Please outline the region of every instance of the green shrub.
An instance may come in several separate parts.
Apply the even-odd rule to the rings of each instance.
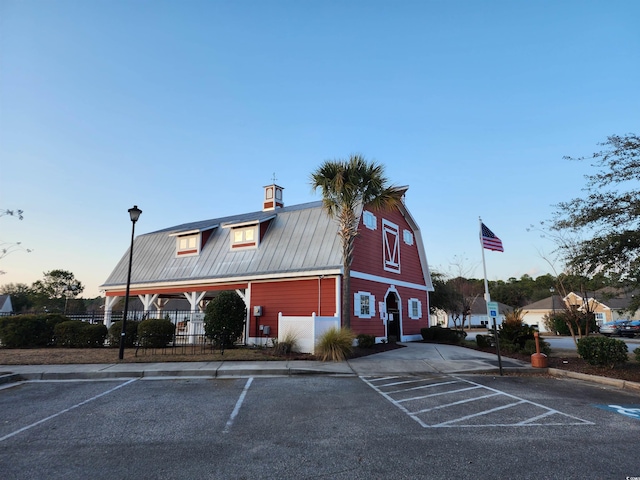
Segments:
[[[584,337],[578,341],[577,348],[578,355],[592,365],[603,366],[611,368],[624,363],[628,360],[627,354],[628,348],[624,341],[605,337],[598,337],[591,336]]]
[[[318,340],[316,347],[316,355],[323,361],[343,361],[352,352],[354,336],[350,329],[342,328],[336,328],[334,327],[324,332]]]
[[[84,323],[80,320],[69,320],[57,324],[54,328],[54,333],[55,345],[61,347],[79,347],[84,346],[82,336],[83,335]]]
[[[500,339],[499,341],[499,345],[501,352],[508,353],[514,353],[518,351],[519,351],[519,346],[507,340],[504,340]]]
[[[363,348],[372,348],[375,344],[375,336],[371,335],[363,334],[359,334],[357,337],[357,343],[358,347]]]
[[[633,353],[635,354],[635,360],[638,362],[640,362],[640,347],[634,349]]]
[[[140,322],[135,320],[127,320],[126,325],[125,347],[131,348],[136,345],[138,337],[138,327]],[[122,321],[117,321],[112,323],[108,330],[108,342],[111,347],[119,347],[122,330]]]
[[[424,341],[431,342],[458,343],[466,337],[466,332],[438,326],[432,326],[434,327],[422,328],[421,330],[421,334]]]
[[[515,351],[522,350],[528,340],[534,340],[535,329],[532,327],[523,323],[511,322],[504,322],[499,326],[499,330],[498,332],[500,343],[510,343],[517,347]]]
[[[55,345],[61,347],[83,348],[92,347],[103,347],[107,332],[106,326],[99,324],[95,325],[78,320],[69,320],[55,324],[54,331],[54,337]]]
[[[491,344],[491,340],[488,336],[480,334],[476,334],[476,343],[479,348],[486,348],[491,347],[492,343]]]
[[[0,341],[3,346],[10,348],[20,348],[45,347],[53,344],[54,332],[55,324],[68,320],[64,315],[56,314],[35,314],[33,315],[20,315],[4,317],[0,318]]]
[[[208,304],[205,312],[204,325],[206,336],[212,340],[217,346],[224,339],[225,347],[232,347],[242,336],[246,318],[246,306],[244,302],[236,292],[232,291],[222,291]]]
[[[85,323],[85,329],[84,333],[85,337],[85,342],[87,347],[94,348],[104,347],[108,331],[105,325],[101,323],[97,324],[93,324]]]
[[[175,326],[169,319],[146,319],[139,323],[137,331],[138,341],[141,346],[147,348],[164,348],[173,342],[175,331]]]
[[[286,355],[298,350],[298,339],[296,334],[291,331],[287,331],[281,338],[273,340],[274,350],[275,353],[281,355]]]

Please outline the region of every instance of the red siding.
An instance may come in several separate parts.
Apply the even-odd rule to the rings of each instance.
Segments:
[[[259,335],[258,325],[267,325],[271,327],[271,337],[277,336],[278,312],[286,316],[309,316],[314,312],[319,315],[326,316],[333,316],[336,312],[335,278],[314,278],[305,280],[251,283],[251,314],[255,305],[263,306],[263,315],[258,319],[251,315],[250,337]]]
[[[361,222],[358,230],[359,234],[355,241],[354,250],[354,257],[351,270],[388,278],[392,281],[397,280],[421,285],[425,285],[424,276],[421,265],[415,235],[413,245],[407,245],[403,239],[403,230],[413,231],[398,208],[392,210],[382,211],[369,210],[376,216],[377,229],[371,230]],[[383,235],[382,224],[383,218],[399,226],[400,239],[400,273],[391,272],[384,269]]]
[[[399,297],[399,302],[401,305],[401,315],[402,335],[410,335],[419,334],[421,328],[428,327],[428,300],[426,291],[398,286],[395,288]],[[372,319],[360,318],[354,315],[354,308],[352,305],[351,318],[351,325],[352,329],[356,334],[363,333],[380,337],[386,336],[385,326],[380,315],[379,303],[384,301],[391,284],[387,284],[352,278],[351,281],[352,303],[353,305],[353,295],[359,291],[371,293],[375,298],[375,315]],[[409,299],[416,298],[422,303],[422,318],[416,320],[409,318]]]

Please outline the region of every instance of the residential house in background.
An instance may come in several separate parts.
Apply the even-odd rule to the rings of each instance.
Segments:
[[[13,313],[13,309],[10,295],[6,294],[2,294],[1,296],[0,294],[0,315],[10,315]]]
[[[536,326],[541,333],[550,332],[545,323],[546,318],[573,305],[581,309],[588,302],[589,310],[593,312],[598,326],[614,320],[625,319],[635,320],[640,319],[640,310],[632,313],[627,311],[635,294],[619,290],[607,289],[600,289],[586,299],[575,292],[571,292],[565,297],[558,295],[553,295],[523,307],[525,313],[523,319],[526,324]]]
[[[488,315],[487,304],[483,297],[478,296],[472,303],[470,315],[465,320],[465,324],[464,328],[491,328],[493,327],[491,318]],[[498,316],[496,319],[496,326],[501,325],[505,318],[505,313],[514,309],[513,308],[505,304],[498,302]],[[456,321],[453,315],[448,314],[448,326],[452,328],[456,326]],[[457,326],[460,327],[461,320],[457,319]]]
[[[163,311],[171,299],[188,300],[191,311],[189,325],[195,333],[207,303],[221,290],[235,290],[248,306],[244,340],[247,344],[262,343],[265,336],[277,337],[283,324],[296,326],[326,320],[331,324],[341,325],[341,299],[343,284],[342,252],[336,221],[329,217],[320,201],[290,206],[284,206],[282,187],[272,184],[264,187],[262,210],[231,216],[182,224],[137,236],[134,245],[130,293],[138,298],[150,316],[164,316]],[[429,292],[433,289],[420,229],[407,209],[404,196],[400,205],[384,211],[374,211],[367,206],[361,207],[358,234],[355,242],[351,272],[351,288],[352,298],[351,327],[354,333],[374,335],[378,342],[391,337],[404,341],[421,339],[420,329],[429,325]],[[101,287],[106,295],[104,324],[110,325],[114,305],[125,295],[129,255],[128,250]],[[304,328],[297,333],[307,337],[308,333]]]

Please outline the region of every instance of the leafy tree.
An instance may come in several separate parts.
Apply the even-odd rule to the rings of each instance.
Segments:
[[[32,284],[32,291],[38,298],[37,303],[44,304],[52,299],[56,309],[62,310],[62,306],[66,310],[67,300],[75,298],[83,292],[84,287],[80,281],[76,279],[73,273],[65,270],[57,269],[44,273],[44,280],[38,280]]]
[[[57,269],[44,273],[44,280],[39,280],[33,283],[32,287],[35,292],[44,294],[49,298],[63,298],[69,295],[75,297],[84,291],[84,286],[77,280],[71,272],[65,270]]]
[[[246,305],[240,296],[235,291],[221,291],[207,306],[205,312],[204,324],[206,336],[210,338],[217,344],[224,341],[226,347],[231,347],[236,341],[242,337],[246,318]]]
[[[632,133],[620,136],[616,135],[609,136],[606,142],[598,144],[604,148],[588,157],[573,158],[565,157],[570,160],[583,161],[589,159],[596,172],[584,176],[587,182],[585,188],[586,196],[558,204],[551,228],[557,232],[566,232],[573,235],[583,235],[585,239],[566,241],[560,245],[562,256],[570,271],[590,276],[597,273],[603,273],[615,280],[619,279],[631,283],[636,283],[640,277],[640,188],[637,181],[640,176],[640,137]]]
[[[350,328],[351,308],[350,271],[353,258],[353,251],[355,239],[358,234],[358,226],[361,209],[366,205],[370,208],[377,210],[389,208],[398,204],[404,194],[405,189],[388,185],[388,181],[384,174],[384,167],[373,162],[369,162],[359,155],[351,155],[348,160],[337,160],[325,161],[316,171],[311,174],[311,184],[314,191],[320,188],[322,194],[324,208],[331,217],[337,219],[339,227],[338,234],[341,240],[342,247],[343,269],[342,324],[346,328]]]
[[[429,296],[429,304],[431,313],[435,314],[439,309],[447,314],[447,318],[451,313],[455,311],[459,302],[459,294],[454,289],[452,284],[448,282],[443,274],[436,272],[432,272],[432,282],[434,290]]]

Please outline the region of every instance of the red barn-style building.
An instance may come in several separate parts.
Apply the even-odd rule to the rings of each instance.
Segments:
[[[249,344],[262,342],[266,326],[271,337],[277,337],[281,317],[332,317],[340,324],[343,280],[342,251],[336,221],[328,216],[320,201],[292,206],[283,205],[283,187],[273,184],[264,187],[263,210],[233,216],[183,224],[138,236],[135,240],[131,275],[130,294],[138,297],[149,316],[160,316],[171,299],[187,300],[194,318],[201,318],[206,305],[220,290],[235,290],[248,306],[244,342]],[[378,342],[394,337],[401,341],[420,340],[420,328],[429,327],[429,292],[433,290],[420,230],[407,209],[404,196],[402,204],[388,210],[376,211],[364,206],[361,211],[351,270],[351,288],[352,298],[351,327],[355,334],[373,335]],[[105,323],[110,326],[113,307],[125,295],[129,254],[128,250],[101,288],[106,293]]]

